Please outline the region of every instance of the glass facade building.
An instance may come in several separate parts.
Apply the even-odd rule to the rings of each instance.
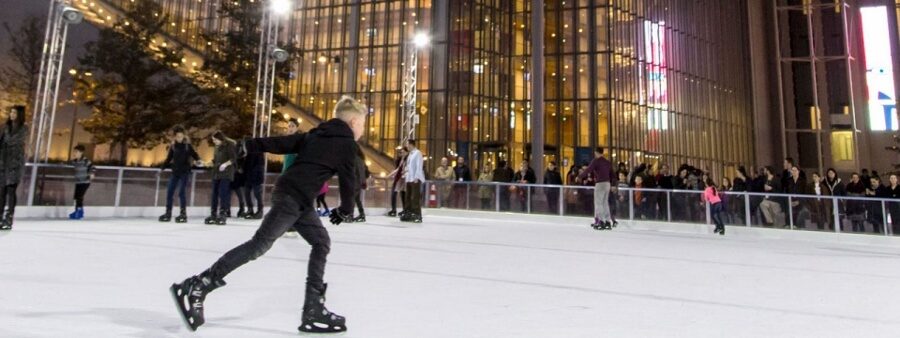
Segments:
[[[544,161],[556,160],[565,166],[589,161],[594,146],[607,147],[616,161],[680,164],[686,162],[719,174],[738,164],[753,165],[753,124],[747,62],[745,0],[563,0],[544,2]],[[342,95],[353,95],[365,101],[372,113],[364,143],[390,157],[399,143],[401,91],[406,43],[416,32],[425,31],[432,37],[432,44],[420,53],[417,107],[422,119],[416,134],[426,155],[436,158],[455,153],[469,158],[473,167],[503,159],[517,162],[529,156],[531,135],[531,48],[532,0],[304,0],[282,23],[284,42],[296,44],[301,53],[290,66],[295,74],[280,93],[302,110],[321,119],[327,118],[333,103]],[[199,36],[203,31],[229,30],[229,23],[217,15],[218,0],[157,0],[172,20],[167,33],[203,54],[207,47]],[[133,0],[108,0],[114,6],[126,6]]]

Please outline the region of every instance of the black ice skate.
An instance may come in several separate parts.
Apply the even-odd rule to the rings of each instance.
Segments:
[[[245,212],[243,208],[240,208],[237,214],[237,218],[244,218],[250,213],[252,213],[252,209],[249,213],[247,212]]]
[[[0,225],[3,229],[7,230],[11,229],[14,221],[14,216],[13,212],[7,212],[5,215],[1,225]]]
[[[361,215],[353,219],[353,222],[356,223],[365,223],[366,221],[365,215]]]
[[[0,231],[7,231],[12,229],[12,224],[10,224],[4,221],[0,222]]]
[[[336,333],[346,331],[345,318],[331,312],[324,306],[325,300],[325,290],[328,288],[326,283],[320,291],[313,287],[307,286],[301,325],[298,330],[302,332],[313,333]]]
[[[215,220],[215,224],[218,225],[226,225],[226,221],[228,217],[230,217],[228,212],[222,212]]]
[[[394,210],[389,211],[386,215],[388,217],[395,217],[397,216],[397,212]]]
[[[204,219],[204,223],[208,225],[216,224],[216,222],[218,217],[214,215],[212,215]]]
[[[191,331],[194,331],[205,322],[203,310],[203,303],[207,294],[212,291],[226,284],[223,280],[213,281],[207,277],[194,276],[185,280],[181,283],[175,283],[170,287],[170,291],[185,324]]]
[[[169,210],[167,210],[163,215],[159,216],[158,221],[161,222],[169,222],[171,219],[171,211]]]
[[[263,214],[261,208],[260,210],[256,210],[258,211],[254,213],[249,213],[244,217],[245,219],[254,220],[262,219],[263,218]]]
[[[179,215],[175,218],[175,222],[178,223],[186,223],[187,221],[186,209],[182,209]]]

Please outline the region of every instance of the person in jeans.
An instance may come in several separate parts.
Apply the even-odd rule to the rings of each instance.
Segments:
[[[812,180],[808,185],[806,192],[807,195],[815,196],[815,198],[804,199],[808,208],[812,222],[816,224],[819,230],[823,230],[830,224],[830,220],[833,219],[833,200],[823,197],[832,195],[830,186],[826,184],[823,178],[817,171],[812,174]]]
[[[424,170],[424,158],[421,152],[417,147],[416,139],[409,139],[406,145],[410,152],[407,158],[407,163],[405,175],[407,198],[405,205],[408,212],[400,220],[404,222],[422,223],[422,183],[426,181]]]
[[[854,199],[846,201],[846,212],[851,222],[853,232],[865,232],[865,202]],[[846,186],[846,190],[847,196],[859,198],[865,196],[866,185],[861,180],[859,173],[852,173],[850,182]]]
[[[167,156],[162,165],[161,171],[171,167],[172,174],[167,185],[166,200],[166,208],[165,212],[159,219],[160,221],[167,222],[171,219],[171,215],[173,206],[173,197],[177,189],[180,205],[180,214],[175,221],[182,222],[187,221],[186,209],[187,205],[186,200],[186,187],[191,175],[192,165],[200,160],[199,156],[186,136],[184,128],[176,125],[172,130],[174,136],[173,141],[169,146]]]
[[[231,192],[230,184],[234,177],[236,171],[237,151],[235,141],[227,137],[221,131],[217,131],[210,137],[215,146],[214,155],[211,168],[212,174],[211,215],[204,223],[211,224],[225,225],[227,216],[230,212]]]
[[[579,179],[585,179],[589,175],[593,177],[595,186],[594,193],[594,223],[592,226],[596,229],[612,229],[612,220],[609,208],[609,194],[611,190],[615,192],[617,188],[613,188],[617,182],[617,178],[611,163],[603,157],[604,150],[601,146],[595,149],[595,158],[588,167],[586,171],[579,175]]]
[[[710,206],[711,217],[716,226],[714,232],[724,236],[725,231],[724,223],[721,215],[724,210],[724,206],[718,191],[713,180],[711,178],[707,178],[706,187],[703,194],[703,198]]]
[[[77,145],[74,149],[73,154],[75,158],[71,161],[74,171],[75,188],[74,192],[75,210],[73,213],[69,214],[69,218],[75,220],[82,219],[84,216],[83,205],[84,197],[90,186],[91,181],[94,177],[94,167],[92,162],[84,156],[85,148],[83,145]]]

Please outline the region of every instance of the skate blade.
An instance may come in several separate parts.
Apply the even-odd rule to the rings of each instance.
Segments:
[[[297,328],[301,334],[330,334],[336,336],[341,336],[345,333],[347,329],[346,325],[340,326],[328,326],[323,324],[315,323],[308,324],[303,324]]]
[[[194,333],[199,325],[195,326],[190,322],[187,315],[184,311],[182,304],[182,299],[178,295],[178,288],[175,283],[170,286],[170,292],[172,296],[177,310],[186,328]]]

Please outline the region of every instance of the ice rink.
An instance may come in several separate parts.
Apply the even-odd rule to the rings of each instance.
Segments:
[[[900,246],[849,244],[832,241],[763,238],[738,234],[727,236],[627,229],[599,232],[571,221],[541,222],[527,216],[509,216],[507,220],[489,220],[461,212],[455,216],[426,216],[426,224],[412,225],[382,217],[371,217],[369,223],[330,227],[333,244],[325,279],[330,283],[327,307],[348,318],[346,337],[900,337]],[[227,250],[251,237],[259,222],[233,221],[225,227],[201,225],[197,216],[187,224],[161,224],[153,220],[18,220],[13,231],[0,235],[0,337],[284,337],[297,336],[309,247],[302,239],[281,238],[265,256],[242,267],[227,278],[228,286],[211,293],[206,302],[207,324],[194,333],[185,330],[168,293],[168,285],[203,270]]]

